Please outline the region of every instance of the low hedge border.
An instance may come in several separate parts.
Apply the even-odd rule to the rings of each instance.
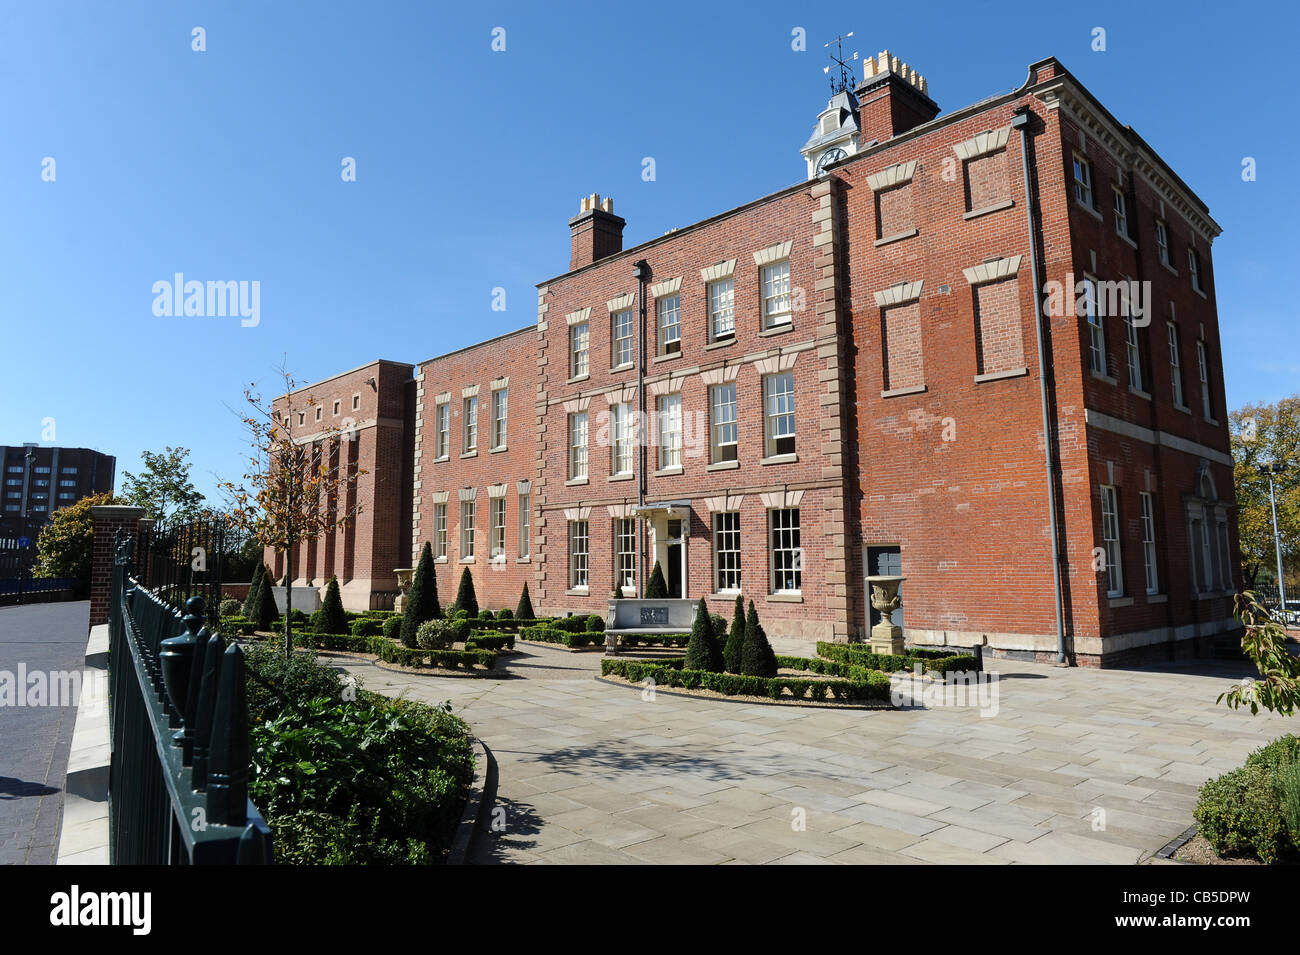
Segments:
[[[473,631],[470,636],[465,642],[465,649],[475,649],[490,650],[495,652],[510,651],[514,650],[516,638],[514,634],[503,633],[499,631]]]
[[[464,650],[428,650],[417,648],[406,648],[397,642],[381,636],[361,636],[345,634],[294,633],[294,644],[305,648],[374,654],[383,662],[421,668],[440,668],[470,670],[477,665],[489,670],[495,669],[498,654],[493,650],[485,648],[468,648]]]
[[[521,629],[519,636],[522,641],[562,645],[569,649],[584,649],[593,646],[604,647],[604,637],[603,633],[569,632],[550,626],[529,626]]]
[[[785,700],[784,691],[789,691],[795,703],[828,701],[837,703],[870,702],[890,702],[890,677],[883,672],[861,670],[861,680],[810,680],[786,677],[765,678],[674,667],[655,661],[613,660],[607,659],[602,662],[602,676],[618,676],[636,685],[651,678],[657,686],[712,690],[727,696],[752,696],[765,697],[778,702]]]
[[[919,663],[925,671],[941,674],[964,672],[977,669],[977,663],[974,656],[967,654],[946,654],[940,651],[928,650],[913,650],[901,655],[873,653],[868,646],[859,644],[841,644],[819,641],[816,645],[818,655],[831,662],[859,666],[888,673],[912,670],[915,664]],[[809,666],[814,672],[824,672]],[[791,660],[804,658],[786,658]]]
[[[670,647],[683,648],[687,647],[690,638],[690,634],[650,635],[618,634],[618,646],[627,647],[637,647],[641,646],[649,648],[654,647],[666,648]]]

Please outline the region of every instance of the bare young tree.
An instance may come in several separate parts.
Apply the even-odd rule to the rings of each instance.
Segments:
[[[320,402],[309,393],[299,393],[297,384],[282,364],[276,371],[284,383],[284,394],[267,405],[252,384],[244,393],[248,408],[240,417],[249,434],[251,449],[242,482],[220,482],[220,486],[228,497],[232,522],[284,557],[286,597],[284,643],[286,656],[292,652],[292,576],[298,546],[351,525],[362,509],[356,490],[358,479],[366,473],[352,458],[356,430],[312,422],[311,431],[306,426],[310,411]]]

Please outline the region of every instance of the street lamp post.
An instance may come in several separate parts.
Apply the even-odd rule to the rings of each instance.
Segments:
[[[1269,483],[1271,511],[1275,544],[1275,551],[1279,597],[1280,611],[1283,620],[1287,611],[1283,573],[1282,555],[1276,508],[1275,490],[1273,475],[1285,472],[1285,465],[1278,463],[1270,465],[1260,465],[1256,467],[1259,473],[1267,477]]]

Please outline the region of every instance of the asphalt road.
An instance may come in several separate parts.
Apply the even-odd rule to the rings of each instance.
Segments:
[[[5,682],[13,689],[22,666],[26,674],[80,671],[83,663],[88,631],[89,601],[0,607],[0,864],[55,864],[63,802],[63,786],[76,711],[75,700],[46,699],[44,705],[13,705],[17,700],[4,698]],[[37,698],[24,695],[24,704]]]

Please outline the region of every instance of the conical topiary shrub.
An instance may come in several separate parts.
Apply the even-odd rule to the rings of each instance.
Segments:
[[[532,606],[527,583],[525,582],[515,613],[515,617],[520,620],[535,620],[535,615],[534,610]]]
[[[654,565],[650,579],[646,586],[644,597],[648,599],[666,599],[668,595],[668,589],[660,563],[656,561]]]
[[[341,602],[341,596],[337,576],[331,576],[317,622],[317,632],[328,634],[342,634],[348,632],[348,621]]]
[[[721,671],[722,663],[720,647],[714,637],[712,623],[703,596],[699,600],[686,653],[685,668],[694,670]]]
[[[754,603],[750,601],[746,620],[745,635],[741,661],[741,675],[774,678],[777,674],[776,659],[763,629],[759,623]]]
[[[270,630],[278,614],[273,591],[274,579],[268,571],[263,574],[255,599],[254,614],[251,619],[256,621],[258,630],[265,631]]]
[[[746,622],[742,595],[737,595],[734,618],[723,649],[724,666],[727,672],[737,674],[741,673],[741,661],[743,650]]]
[[[417,632],[421,623],[443,616],[438,602],[436,576],[430,544],[426,541],[423,547],[404,606],[400,638],[404,646],[412,648],[417,647]]]
[[[245,619],[251,620],[255,618],[259,588],[263,577],[267,572],[265,565],[259,562],[254,569],[249,589],[243,604],[242,613]]]
[[[479,610],[474,587],[473,579],[469,567],[464,567],[453,609],[466,611],[471,618],[478,616]]]

